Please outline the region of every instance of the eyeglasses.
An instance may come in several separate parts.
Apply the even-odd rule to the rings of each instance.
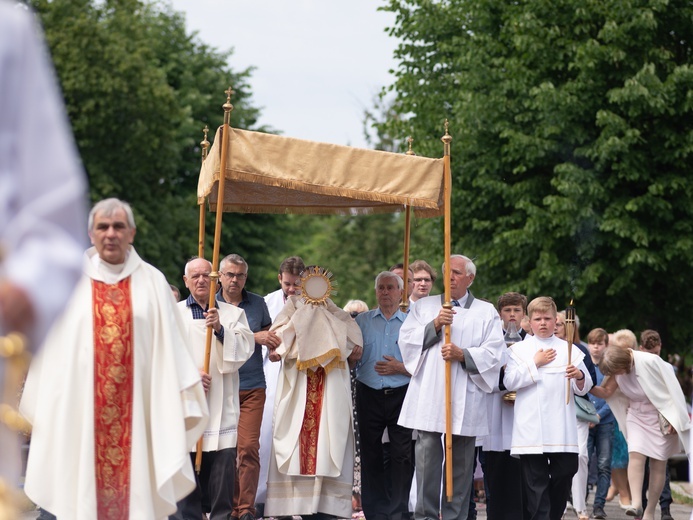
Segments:
[[[418,283],[432,283],[432,279],[430,278],[413,278],[413,282]]]
[[[233,273],[227,272],[222,274],[229,280],[233,279],[235,278],[239,280],[243,280],[247,277],[247,273]]]
[[[351,311],[350,314],[351,317],[354,318],[360,314],[360,312],[355,311]]]

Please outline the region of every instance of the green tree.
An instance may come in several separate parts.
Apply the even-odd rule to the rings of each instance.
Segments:
[[[209,125],[211,139],[223,118],[224,91],[231,84],[234,88],[232,122],[235,127],[264,131],[272,130],[257,125],[259,110],[252,105],[249,79],[253,69],[234,71],[227,65],[232,51],[220,52],[200,42],[196,35],[186,32],[184,15],[174,11],[167,2],[128,0],[31,0],[31,4],[40,16],[62,89],[78,147],[89,178],[91,201],[113,196],[129,201],[135,210],[138,229],[136,243],[139,254],[163,271],[171,281],[181,286],[182,266],[186,259],[197,253],[198,219],[196,191],[203,126]],[[283,245],[284,224],[279,217],[260,215],[233,219],[233,226],[224,225],[222,252],[237,252],[247,257],[260,290],[271,285],[272,266],[256,236]],[[212,215],[208,215],[207,257],[211,258]]]
[[[396,22],[390,33],[402,41],[396,53],[395,111],[405,116],[380,123],[385,135],[414,135],[422,155],[439,156],[437,139],[443,132],[443,120],[448,118],[452,137],[454,249],[478,258],[479,276],[475,286],[479,295],[493,300],[505,290],[519,290],[530,297],[551,294],[561,307],[574,297],[582,322],[583,334],[592,327],[658,329],[671,349],[686,347],[693,338],[693,323],[690,319],[693,294],[685,289],[693,280],[689,267],[693,262],[693,185],[688,181],[693,147],[693,71],[691,64],[693,33],[693,4],[686,0],[524,0],[516,3],[499,0],[390,0],[385,9],[396,13]]]

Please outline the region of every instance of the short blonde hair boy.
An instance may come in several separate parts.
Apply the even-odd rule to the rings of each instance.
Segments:
[[[553,299],[545,296],[541,296],[534,299],[530,302],[527,308],[527,312],[530,319],[535,312],[542,312],[540,313],[550,312],[554,318],[557,316],[557,308],[555,303]]]

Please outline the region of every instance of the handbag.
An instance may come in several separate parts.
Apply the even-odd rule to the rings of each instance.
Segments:
[[[576,415],[577,419],[595,424],[599,424],[600,419],[597,415],[595,406],[592,402],[588,400],[578,396],[574,396]]]
[[[676,433],[676,431],[669,421],[660,413],[658,413],[659,425],[660,430],[663,435],[672,435]]]

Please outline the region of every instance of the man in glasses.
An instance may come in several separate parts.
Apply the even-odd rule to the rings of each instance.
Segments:
[[[416,260],[410,266],[413,273],[413,290],[410,299],[413,302],[426,297],[430,294],[437,276],[436,270],[424,260]]]
[[[262,344],[274,350],[280,343],[280,339],[274,332],[269,330],[272,321],[265,300],[259,295],[249,292],[245,288],[248,277],[248,264],[240,255],[231,254],[220,260],[221,288],[217,294],[217,300],[234,305],[244,310],[251,330],[254,334],[255,341],[253,353],[250,358],[239,370],[239,392],[240,412],[237,442],[237,467],[232,518],[243,520],[254,520],[256,515],[255,502],[260,474],[260,461],[259,452],[261,427],[266,396],[266,382],[263,367]]]

